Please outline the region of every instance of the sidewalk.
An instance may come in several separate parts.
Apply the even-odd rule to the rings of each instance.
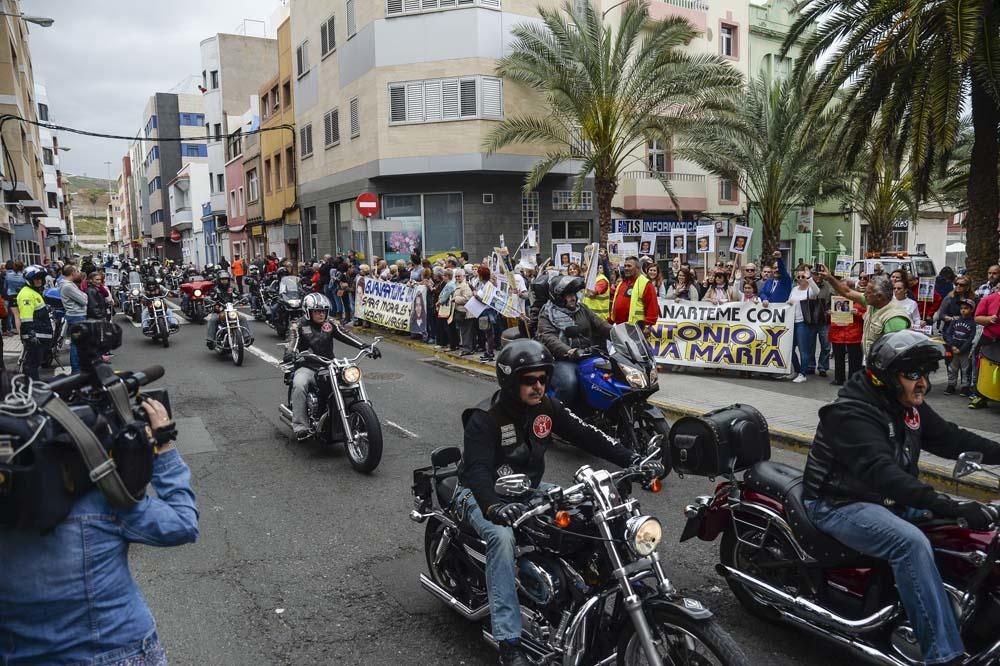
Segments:
[[[808,452],[818,423],[818,412],[820,407],[835,399],[838,388],[829,384],[829,378],[811,377],[803,384],[767,379],[744,379],[731,372],[717,375],[710,371],[667,372],[661,369],[659,376],[659,389],[651,399],[671,421],[686,416],[699,416],[715,409],[737,403],[752,405],[764,415],[770,427],[772,445],[804,453]],[[944,369],[932,376],[935,389],[929,401],[943,417],[994,441],[1000,442],[1000,414],[995,406],[985,410],[967,410],[967,399],[942,395]],[[956,482],[950,475],[955,462],[925,453],[921,457],[921,470],[925,480],[945,491],[986,499],[997,499],[998,483],[986,475],[973,475]],[[387,341],[454,363],[493,375],[494,364],[479,362],[478,354],[462,357],[446,350],[436,350],[427,344],[382,331],[377,332]],[[353,329],[357,334],[374,335],[374,329]]]

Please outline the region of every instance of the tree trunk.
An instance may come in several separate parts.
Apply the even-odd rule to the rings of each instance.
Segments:
[[[761,207],[762,246],[761,264],[769,264],[773,261],[772,256],[774,252],[779,250],[782,220],[783,221],[780,211],[769,210],[767,207]]]
[[[965,220],[967,253],[966,266],[975,286],[985,281],[987,268],[997,262],[1000,239],[998,224],[1000,217],[1000,192],[998,188],[998,127],[1000,123],[1000,109],[987,90],[973,78],[971,89],[971,100],[974,140],[971,151],[969,180],[967,190],[969,209]]]
[[[611,233],[612,205],[612,201],[617,189],[617,183],[613,178],[601,177],[595,177],[595,181],[594,185],[596,192],[599,221],[599,236],[598,240],[601,246],[606,246],[608,238],[608,234]]]
[[[867,252],[880,254],[889,251],[890,238],[894,221],[879,221],[869,220],[868,231],[868,235]]]

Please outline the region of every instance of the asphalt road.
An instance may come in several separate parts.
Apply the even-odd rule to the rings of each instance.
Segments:
[[[279,368],[263,358],[249,354],[242,368],[206,350],[203,326],[184,324],[167,350],[153,344],[122,319],[126,342],[113,359],[115,367],[129,370],[162,363],[168,374],[157,384],[168,388],[181,432],[179,447],[192,470],[201,518],[198,544],[170,549],[132,548],[133,569],[158,622],[160,635],[172,664],[358,664],[483,665],[496,663],[495,654],[481,641],[479,629],[464,622],[419,587],[418,575],[423,569],[423,526],[409,521],[411,469],[427,464],[432,448],[461,444],[460,412],[495,390],[489,377],[432,361],[411,350],[384,343],[381,361],[365,360],[366,384],[383,424],[385,452],[381,466],[369,477],[352,471],[342,451],[294,443],[276,408],[285,391]],[[744,613],[713,569],[718,544],[693,541],[678,545],[683,506],[697,495],[712,491],[708,480],[670,477],[659,495],[642,494],[643,509],[660,517],[667,532],[660,550],[675,584],[710,607],[743,647],[755,666],[838,665],[855,661],[844,652],[793,631],[765,623]],[[560,445],[549,453],[547,479],[566,482],[588,456]],[[279,341],[268,327],[256,324],[256,350],[280,359]],[[776,459],[801,464],[801,456],[775,451]]]

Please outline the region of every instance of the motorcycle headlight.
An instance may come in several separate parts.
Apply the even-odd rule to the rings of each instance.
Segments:
[[[137,297],[140,295],[140,291],[137,289],[133,289],[131,293],[133,297]]]
[[[238,318],[238,313],[234,311],[231,311],[227,313],[227,317],[231,320],[237,320]]]
[[[634,516],[627,521],[625,531],[627,545],[636,556],[648,556],[656,549],[662,538],[662,526],[656,518],[649,516]]]
[[[658,370],[655,364],[650,371],[649,376],[649,382],[650,386],[654,385],[658,383]]]
[[[162,307],[162,303],[159,299],[152,301],[152,304],[154,308],[158,308]]]
[[[342,372],[342,377],[345,383],[354,384],[358,382],[362,375],[361,367],[356,366],[347,366]]]
[[[196,289],[193,291],[193,295],[197,297],[198,297],[202,296],[202,292],[200,289]]]
[[[625,377],[630,386],[634,388],[643,389],[648,386],[647,379],[645,372],[636,368],[626,366],[622,366]]]
[[[162,279],[160,278],[156,278],[156,282],[158,283],[162,283]]]
[[[301,300],[299,299],[289,299],[288,302],[288,306],[294,308],[298,308],[301,304]]]

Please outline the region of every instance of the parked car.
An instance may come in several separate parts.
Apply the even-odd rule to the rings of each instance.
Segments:
[[[873,259],[881,263],[886,275],[899,268],[906,270],[908,275],[920,277],[937,277],[937,270],[933,261],[924,253],[916,253],[912,254],[903,252],[897,253],[887,253],[866,255],[865,259],[869,260]],[[864,259],[853,262],[851,273],[851,277],[858,278],[864,267]]]

